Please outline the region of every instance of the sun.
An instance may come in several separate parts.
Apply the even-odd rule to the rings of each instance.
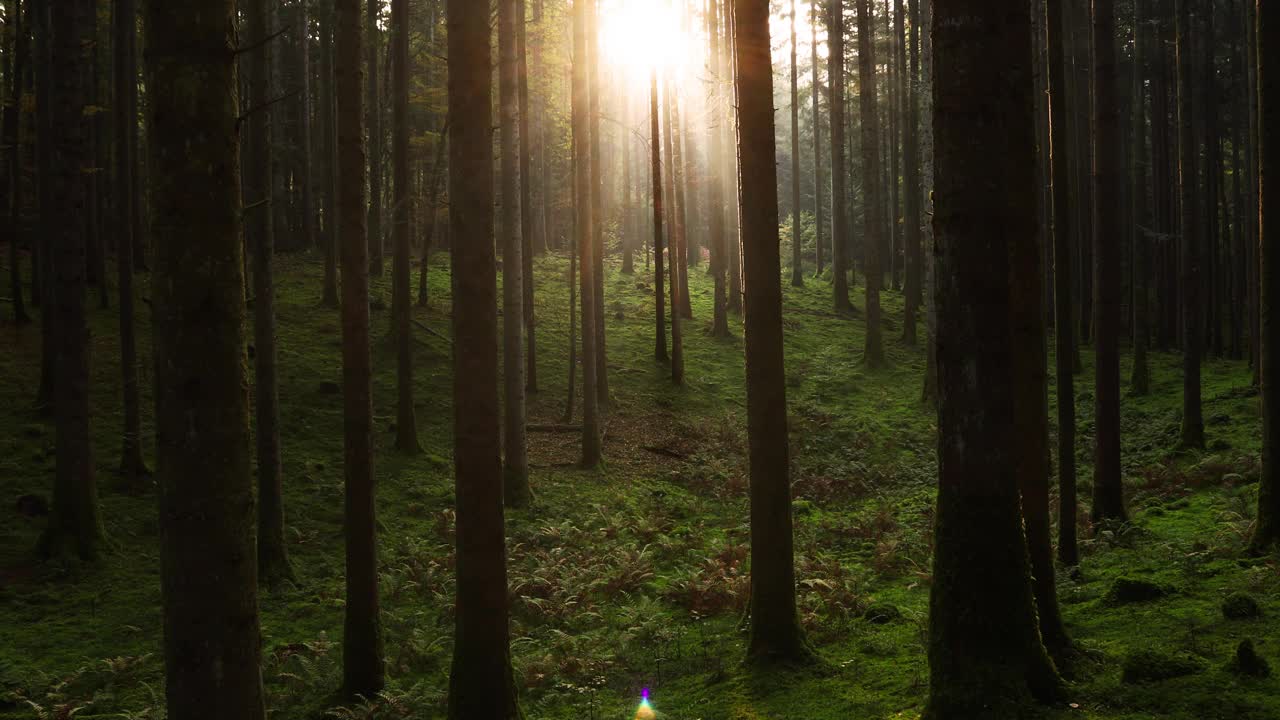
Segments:
[[[647,87],[651,71],[668,73],[677,83],[696,73],[703,63],[698,44],[703,36],[692,31],[698,20],[690,15],[683,0],[603,0],[600,10],[600,46],[603,59],[614,71],[625,75],[631,86]]]

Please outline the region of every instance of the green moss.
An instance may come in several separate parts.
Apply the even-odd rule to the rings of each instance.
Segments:
[[[807,279],[805,288],[784,287],[787,368],[796,502],[797,580],[801,621],[829,668],[777,676],[743,667],[744,641],[735,624],[745,598],[747,523],[744,371],[740,325],[727,341],[709,338],[711,285],[702,271],[689,273],[695,319],[685,327],[687,387],[676,389],[652,359],[651,295],[636,285],[650,281],[638,259],[636,276],[606,275],[612,394],[606,468],[594,474],[563,466],[578,459],[573,435],[534,434],[530,440],[534,505],[508,514],[514,664],[528,715],[543,720],[634,716],[641,683],[651,688],[655,711],[672,720],[919,719],[927,693],[926,630],[935,474],[934,412],[920,401],[924,350],[886,341],[889,367],[872,372],[861,364],[862,321],[832,317],[829,283]],[[1261,421],[1243,364],[1209,360],[1204,369],[1205,416],[1232,418],[1207,430],[1232,445],[1210,465],[1200,456],[1174,457],[1181,377],[1177,355],[1151,354],[1151,394],[1126,398],[1122,410],[1125,474],[1132,506],[1163,509],[1138,513],[1137,530],[1084,543],[1080,578],[1061,583],[1065,622],[1090,659],[1068,698],[1081,708],[1012,708],[1005,717],[1111,720],[1274,720],[1280,713],[1275,681],[1207,671],[1152,684],[1120,684],[1121,658],[1159,638],[1161,653],[1193,653],[1214,668],[1228,668],[1241,636],[1280,637],[1280,580],[1273,557],[1238,563],[1248,536]],[[23,698],[43,704],[89,705],[78,716],[155,716],[163,701],[155,497],[150,491],[121,493],[108,482],[118,463],[120,420],[115,314],[93,310],[93,444],[108,535],[117,544],[96,568],[42,564],[31,553],[45,520],[12,512],[17,497],[50,491],[53,428],[28,409],[39,364],[39,328],[5,328],[0,373],[0,488],[0,612],[0,719],[33,717]],[[336,311],[320,308],[320,263],[282,255],[279,264],[280,391],[287,532],[299,584],[263,594],[264,674],[274,718],[310,720],[339,706],[342,614],[342,454],[340,394],[321,389],[338,378],[339,329]],[[412,458],[392,452],[396,360],[389,344],[373,348],[384,625],[390,662],[387,694],[346,716],[441,718],[451,653],[453,504],[450,347],[442,338],[421,330],[415,343],[418,418],[424,454]],[[528,400],[533,422],[556,424],[564,411],[568,326],[565,262],[552,254],[536,260],[540,392]],[[448,338],[448,257],[441,253],[430,268],[432,308],[415,310],[415,319]],[[1109,605],[1100,599],[1118,578],[1140,578],[1179,589],[1159,602]],[[1257,597],[1265,614],[1247,627],[1220,621],[1222,598],[1238,592]],[[1082,485],[1088,487],[1091,416],[1081,404],[1078,451]],[[143,371],[144,436],[152,449],[151,373]],[[149,316],[139,315],[140,366],[151,368]],[[862,619],[877,604],[893,605],[902,618],[884,625]],[[1085,352],[1079,392],[1091,393],[1093,353]],[[901,295],[883,292],[886,317],[901,317]],[[388,313],[373,311],[375,333],[388,326]],[[669,449],[687,460],[654,453],[644,447]]]
[[[1261,609],[1257,600],[1249,594],[1237,592],[1230,595],[1222,602],[1222,612],[1224,617],[1229,620],[1255,619],[1261,616]]]
[[[1124,659],[1122,669],[1122,681],[1126,683],[1146,683],[1172,679],[1201,672],[1204,668],[1204,662],[1186,654],[1167,654],[1150,650],[1139,650],[1130,653]]]

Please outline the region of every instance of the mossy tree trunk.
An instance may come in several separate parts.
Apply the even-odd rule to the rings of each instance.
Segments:
[[[51,234],[47,238],[54,256],[52,280],[53,303],[41,311],[54,319],[52,343],[54,375],[53,402],[56,436],[56,467],[49,523],[40,540],[40,551],[47,556],[73,554],[85,560],[97,559],[103,535],[90,442],[89,397],[89,332],[85,309],[87,245],[84,218],[90,211],[90,200],[82,169],[89,161],[85,112],[89,101],[82,71],[89,59],[94,27],[91,0],[71,0],[49,9],[50,81],[50,119],[51,171],[47,227]]]
[[[233,0],[147,0],[145,7],[147,87],[168,89],[149,97],[148,141],[155,268],[152,288],[156,393],[157,456],[167,716],[189,720],[265,719],[257,596],[254,495],[251,471],[248,381],[238,152],[239,134]]]
[[[449,76],[448,81],[451,226],[454,291],[454,453],[457,507],[457,582],[454,650],[447,709],[450,720],[510,720],[523,717],[516,696],[510,657],[502,472],[499,431],[496,262],[493,208],[493,153],[491,139],[492,69],[488,4],[465,0],[447,0]]]
[[[1019,440],[1015,353],[1025,351],[1015,342],[1013,305],[1020,299],[1011,284],[1026,244],[1035,244],[1037,232],[1034,97],[1030,5],[1020,0],[940,0],[934,4],[931,30],[936,54],[933,77],[936,189],[935,240],[939,391],[939,478],[933,582],[930,601],[930,693],[925,718],[1007,717],[998,706],[1032,697],[1045,700],[1057,695],[1061,682],[1041,640],[1020,508],[1016,446]]]
[[[372,697],[383,688],[385,674],[378,591],[371,365],[369,331],[369,264],[365,206],[366,198],[366,168],[361,53],[362,43],[361,0],[336,0],[334,38],[338,186],[337,205],[340,224],[342,288],[341,320],[342,342],[346,596],[343,651],[343,688],[348,695]]]
[[[782,318],[782,299],[777,176],[768,0],[735,0],[735,41],[739,66],[737,82],[741,200],[745,278],[745,342],[747,377],[751,523],[751,609],[748,659],[760,663],[809,663],[816,658],[799,623],[796,603]]]

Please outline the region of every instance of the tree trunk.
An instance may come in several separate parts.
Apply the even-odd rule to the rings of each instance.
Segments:
[[[884,274],[881,268],[881,255],[884,203],[881,181],[881,160],[878,146],[880,141],[880,122],[877,107],[873,24],[868,0],[857,0],[858,29],[859,90],[864,207],[864,244],[866,285],[866,325],[864,359],[869,368],[877,368],[884,365],[884,357],[881,322],[880,289]]]
[[[1280,256],[1280,209],[1280,116],[1280,12],[1274,2],[1258,1],[1255,15],[1258,32],[1259,126],[1261,130],[1259,158],[1260,183],[1259,212],[1261,254],[1260,266],[1261,372],[1263,419],[1263,466],[1259,491],[1258,519],[1251,547],[1258,554],[1280,543],[1280,439],[1280,338]]]
[[[1204,442],[1200,379],[1201,343],[1202,330],[1199,286],[1200,276],[1199,199],[1197,195],[1198,150],[1193,123],[1193,87],[1195,71],[1195,58],[1190,46],[1191,19],[1190,0],[1175,0],[1177,56],[1179,175],[1181,206],[1181,243],[1180,282],[1182,305],[1183,358],[1183,409],[1181,443],[1184,447],[1203,448]]]
[[[592,222],[592,260],[591,279],[594,284],[594,299],[592,313],[594,324],[593,340],[596,346],[593,358],[595,372],[591,378],[596,395],[596,407],[602,409],[607,405],[609,394],[606,347],[603,258],[604,254],[603,171],[600,124],[600,104],[601,88],[599,80],[600,53],[599,48],[599,0],[591,0],[587,10],[588,33],[587,40],[589,107],[590,157]],[[588,317],[584,308],[584,329]],[[584,279],[588,275],[584,265]],[[584,341],[588,338],[584,331]],[[584,362],[588,359],[584,353]]]
[[[709,180],[709,232],[711,248],[711,271],[714,283],[712,336],[719,338],[729,337],[727,286],[728,254],[725,221],[726,216],[723,168],[723,156],[726,151],[723,131],[717,126],[723,122],[726,112],[721,72],[719,43],[721,18],[719,0],[707,0],[708,66],[713,69],[709,91],[710,107],[708,127],[710,137]],[[659,233],[655,227],[655,239]],[[654,252],[660,252],[659,245]],[[655,130],[653,137],[658,138]]]
[[[575,177],[576,234],[580,265],[582,316],[583,421],[582,465],[587,468],[597,467],[602,458],[598,413],[599,402],[598,387],[598,343],[596,269],[595,255],[597,234],[595,210],[598,205],[598,187],[594,182],[599,175],[595,157],[598,146],[595,135],[591,130],[592,88],[589,65],[592,57],[589,47],[589,29],[593,27],[589,19],[595,0],[574,0],[574,39],[575,59],[572,70],[572,123],[577,153],[577,169]]]
[[[911,27],[909,40],[910,50],[910,76],[902,83],[906,112],[903,135],[904,169],[903,173],[905,228],[904,318],[903,341],[907,346],[915,346],[917,342],[917,327],[921,295],[921,211],[919,140],[918,136],[919,118],[918,88],[916,84],[919,73],[919,17],[918,6],[923,0],[910,0]]]
[[[791,284],[795,287],[803,287],[801,226],[800,151],[798,76],[797,57],[796,0],[791,0],[790,9],[790,82],[791,114],[790,118],[791,132],[791,227],[792,261]]]
[[[393,287],[392,310],[397,358],[397,397],[396,450],[407,453],[420,453],[414,402],[414,381],[412,311],[410,298],[411,266],[410,246],[411,240],[410,216],[411,194],[410,184],[409,103],[409,8],[406,0],[392,0],[391,7],[391,72],[393,104],[392,129],[392,159]],[[433,195],[436,181],[433,176],[429,193]],[[434,217],[433,202],[429,207]]]
[[[19,326],[29,324],[32,320],[26,311],[18,248],[23,233],[20,228],[22,208],[23,187],[21,135],[19,128],[21,114],[19,110],[22,94],[29,44],[27,40],[27,31],[22,22],[23,8],[21,0],[15,0],[9,8],[10,18],[8,22],[12,38],[7,55],[6,74],[10,84],[8,104],[4,109],[3,123],[4,133],[2,142],[8,148],[7,189],[8,205],[4,209],[8,215],[9,274],[11,299],[15,324]]]
[[[831,137],[832,259],[834,309],[838,314],[854,311],[849,296],[849,283],[848,279],[849,217],[846,194],[845,123],[844,77],[843,0],[828,0],[828,60],[830,133]]]
[[[315,248],[318,241],[316,226],[316,207],[312,166],[313,141],[311,116],[313,107],[310,56],[310,25],[308,11],[309,0],[297,0],[296,12],[299,78],[299,145],[302,149],[300,156],[300,176],[297,181],[300,186],[302,209],[302,228],[304,235],[302,246],[309,249]]]
[[[1094,304],[1095,348],[1095,416],[1096,438],[1091,517],[1095,523],[1107,519],[1126,519],[1121,471],[1120,428],[1120,369],[1119,348],[1121,297],[1122,196],[1123,180],[1118,75],[1116,57],[1114,0],[1093,0],[1094,64],[1094,133],[1093,154],[1095,211],[1093,266],[1096,300]]]
[[[89,330],[85,314],[86,270],[86,243],[83,220],[87,213],[88,195],[82,169],[89,160],[85,116],[88,98],[82,74],[92,45],[93,11],[91,0],[68,0],[55,12],[48,5],[52,63],[48,69],[50,80],[50,134],[52,169],[48,226],[52,234],[47,238],[54,255],[54,272],[51,276],[54,302],[42,311],[53,318],[54,385],[53,402],[56,436],[56,465],[49,523],[40,540],[40,552],[48,558],[71,554],[86,560],[97,560],[103,535],[90,442],[89,396]]]
[[[824,226],[824,218],[822,197],[824,185],[821,168],[822,143],[820,137],[821,116],[820,107],[820,99],[823,93],[819,76],[820,70],[817,29],[819,24],[820,13],[818,7],[819,0],[811,0],[810,11],[811,41],[811,60],[812,76],[811,85],[814,163],[813,163],[815,222],[815,256],[816,266],[815,275],[820,276],[824,268],[823,248]]]
[[[284,523],[280,437],[274,278],[272,265],[275,244],[272,217],[272,152],[268,126],[271,121],[268,51],[268,14],[266,0],[251,0],[243,5],[245,17],[244,42],[258,46],[248,54],[249,93],[245,153],[246,161],[241,173],[242,194],[248,207],[244,216],[245,231],[252,254],[255,392],[254,400],[258,483],[258,568],[260,581],[269,587],[292,577],[284,536]]]
[[[811,663],[817,659],[799,623],[796,602],[783,337],[778,198],[768,0],[735,0],[739,134],[739,149],[742,175],[741,196],[746,299],[745,316],[750,482],[751,578],[751,611],[747,658],[757,664]]]
[[[1031,696],[1044,702],[1060,695],[1061,683],[1040,637],[1019,500],[1017,450],[1019,440],[1014,306],[1021,298],[1011,285],[1016,273],[1036,271],[1017,262],[1035,253],[1020,246],[1036,243],[1035,121],[1030,5],[1022,0],[950,0],[935,4],[932,30],[937,56],[934,66],[934,127],[936,138],[936,233],[939,399],[939,480],[933,581],[930,603],[930,696],[924,717],[938,720],[998,714],[992,704],[1013,706]],[[989,93],[989,81],[1000,77],[1001,92]]]
[[[34,405],[39,413],[47,415],[53,414],[57,350],[56,346],[57,322],[55,278],[56,250],[53,239],[57,230],[57,211],[54,195],[54,144],[52,78],[54,64],[49,0],[31,0],[33,35],[35,40],[34,73],[36,108],[36,176],[39,221],[37,225],[40,269],[38,274],[41,280],[38,304],[41,308],[41,368]]]
[[[492,69],[488,4],[465,0],[447,0],[449,76],[448,95],[451,116],[449,146],[450,187],[454,285],[454,454],[458,524],[454,654],[449,683],[448,714],[449,720],[515,720],[523,717],[516,696],[509,649],[508,600],[498,399],[497,296],[495,266],[493,206],[493,162],[491,136]]]
[[[385,674],[378,591],[378,570],[375,511],[375,476],[373,470],[373,436],[372,389],[369,329],[369,249],[366,233],[366,168],[361,60],[362,35],[361,0],[336,0],[334,52],[338,170],[337,208],[341,225],[343,422],[344,442],[346,594],[343,653],[344,691],[349,694],[372,697],[383,688]]]
[[[1058,445],[1059,520],[1058,559],[1063,565],[1074,566],[1079,563],[1077,539],[1077,496],[1075,442],[1075,401],[1073,356],[1075,341],[1073,286],[1072,211],[1071,168],[1066,156],[1070,146],[1066,73],[1067,59],[1064,29],[1064,0],[1047,0],[1046,7],[1049,54],[1051,133],[1051,155],[1054,199],[1053,218],[1055,321]]]
[[[665,310],[663,244],[664,193],[661,166],[662,139],[660,127],[657,70],[651,74],[650,101],[650,134],[653,211],[654,287],[656,324],[655,329],[655,361],[664,364],[668,362]]]
[[[517,37],[517,4],[524,0],[499,0],[498,8],[500,149],[501,177],[501,240],[503,252],[503,292],[504,472],[504,502],[507,507],[526,507],[530,501],[526,431],[526,408],[524,367],[523,248],[519,183],[520,160],[518,151],[519,79]]]
[[[334,66],[335,11],[331,5],[320,12],[321,63],[320,72],[320,103],[319,114],[321,118],[324,138],[321,144],[324,157],[324,233],[325,253],[321,304],[326,307],[337,308],[339,304],[338,291],[338,271],[339,215],[337,191],[337,152],[334,92],[335,83]]]
[[[516,34],[518,73],[519,133],[519,176],[522,277],[522,308],[526,346],[525,353],[525,388],[528,393],[538,392],[536,352],[533,257],[535,227],[532,197],[531,146],[528,75],[528,60],[526,10],[527,0],[517,0]]]
[[[382,145],[383,141],[379,77],[379,21],[384,0],[366,0],[366,26],[365,61],[367,70],[366,87],[366,113],[369,144],[368,153],[368,235],[370,272],[375,278],[383,275],[382,176]]]
[[[183,3],[147,0],[145,7],[147,87],[170,89],[150,94],[147,148],[153,183],[150,224],[155,233],[154,334],[157,446],[166,704],[169,717],[200,720],[265,719],[258,612],[254,496],[251,468],[245,310],[238,172],[238,116],[234,47],[235,3],[230,0],[195,0]]]
[[[668,238],[668,261],[670,268],[671,342],[671,377],[674,384],[683,385],[684,363],[681,320],[683,315],[681,306],[680,289],[681,246],[680,237],[683,232],[683,212],[676,174],[677,162],[674,155],[672,108],[674,101],[670,76],[664,81],[663,122],[666,131],[663,137],[664,152],[668,171],[665,179],[666,195],[673,200],[670,212],[671,223]]]
[[[1149,160],[1146,150],[1145,57],[1146,33],[1144,26],[1147,22],[1145,0],[1134,0],[1133,99],[1133,142],[1134,146],[1131,189],[1133,222],[1133,296],[1134,300],[1133,365],[1130,380],[1130,392],[1136,396],[1148,395],[1150,387],[1150,373],[1147,356],[1149,344],[1149,237],[1153,223],[1148,216],[1147,195],[1149,187],[1145,169]]]

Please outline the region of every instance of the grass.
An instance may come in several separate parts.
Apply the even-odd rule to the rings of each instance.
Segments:
[[[652,277],[639,262],[633,277],[609,268],[606,295],[611,396],[602,469],[579,471],[577,435],[534,433],[530,439],[535,505],[508,515],[514,663],[526,712],[535,720],[629,718],[645,686],[664,720],[918,718],[927,692],[927,621],[936,423],[921,399],[924,351],[900,345],[901,296],[885,292],[887,369],[870,372],[862,363],[863,321],[833,316],[828,283],[810,277],[805,288],[784,287],[800,615],[828,664],[820,670],[789,675],[758,674],[741,666],[744,638],[738,629],[748,578],[744,365],[739,323],[728,340],[710,337],[711,285],[703,267],[690,270],[695,320],[686,324],[686,386],[677,389],[653,360]],[[1205,414],[1212,452],[1176,453],[1181,384],[1178,356],[1154,353],[1151,395],[1123,402],[1124,459],[1132,524],[1091,529],[1082,517],[1083,561],[1078,575],[1058,578],[1066,624],[1085,653],[1070,686],[1070,706],[1026,709],[1029,718],[1280,718],[1277,680],[1242,678],[1227,669],[1239,641],[1250,637],[1273,664],[1280,660],[1280,572],[1274,559],[1246,560],[1243,553],[1255,506],[1260,418],[1247,367],[1213,359],[1204,368]],[[310,257],[282,257],[279,264],[281,407],[289,547],[299,583],[261,596],[266,688],[274,718],[442,718],[452,644],[451,368],[448,342],[423,331],[416,335],[416,394],[423,455],[401,457],[392,450],[396,369],[383,302],[373,312],[382,591],[390,683],[382,697],[355,701],[338,697],[342,595],[341,397],[330,390],[340,377],[337,311],[319,308],[320,268]],[[0,498],[0,717],[163,718],[155,493],[127,494],[116,483],[121,417],[114,313],[93,310],[93,445],[111,549],[98,566],[41,564],[31,552],[44,521],[15,513],[16,497],[49,493],[54,460],[52,426],[29,409],[39,368],[39,327],[4,327],[0,369]],[[568,335],[566,261],[551,255],[536,262],[540,392],[530,398],[531,423],[558,423],[564,411]],[[1120,681],[1125,658],[1146,653],[1194,656],[1199,673],[1143,685]],[[1091,356],[1086,350],[1078,387],[1080,493],[1087,503],[1092,432]],[[1173,588],[1164,599],[1131,605],[1108,605],[1105,591],[1117,577],[1151,580]],[[431,264],[431,308],[416,310],[418,320],[448,337],[446,255]],[[1221,601],[1241,591],[1260,600],[1261,619],[1224,620]],[[149,320],[139,319],[144,393],[151,387]],[[900,608],[901,618],[881,625],[863,618],[868,606],[888,603]],[[149,394],[143,399],[145,435],[152,435]],[[389,278],[374,283],[380,298],[389,298]]]

